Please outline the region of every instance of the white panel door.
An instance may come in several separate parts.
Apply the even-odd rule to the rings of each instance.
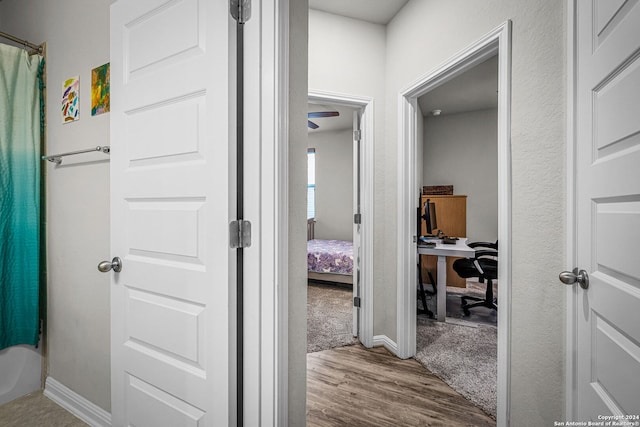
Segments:
[[[586,290],[576,287],[577,312],[575,317],[577,329],[576,345],[577,369],[575,402],[578,421],[602,421],[601,417],[609,415],[640,416],[640,253],[637,246],[640,241],[640,4],[636,1],[575,1],[577,30],[576,103],[577,178],[576,183],[576,227],[577,266],[588,271],[591,285]],[[640,420],[630,419],[631,425]]]
[[[231,425],[235,424],[235,292],[235,254],[229,247],[228,225],[235,209],[235,183],[231,181],[234,140],[233,121],[235,76],[229,56],[235,22],[230,18],[228,0],[118,0],[111,8],[111,235],[112,255],[122,258],[122,271],[111,273],[112,422],[114,426],[198,426]]]
[[[353,150],[354,173],[354,178],[353,182],[354,188],[353,192],[354,196],[354,213],[360,216],[362,212],[361,203],[362,180],[361,163],[361,143],[362,139],[361,134],[361,117],[362,113],[358,110],[353,112],[354,146]],[[354,221],[353,232],[353,258],[354,264],[352,280],[353,297],[360,301],[361,291],[361,220]],[[360,309],[354,302],[352,313],[353,320],[352,329],[353,336],[358,337],[359,333],[360,320],[359,313]]]

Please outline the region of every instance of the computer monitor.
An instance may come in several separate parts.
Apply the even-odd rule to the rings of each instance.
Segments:
[[[430,202],[430,199],[427,199],[424,203],[424,209],[422,214],[422,218],[425,222],[427,235],[433,235],[434,230],[437,229],[437,222],[435,204],[436,203]]]

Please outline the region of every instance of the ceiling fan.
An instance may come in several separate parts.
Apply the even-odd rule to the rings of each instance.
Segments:
[[[334,117],[339,116],[339,112],[337,111],[324,111],[320,112],[309,112],[308,115],[308,119],[313,118],[317,118]],[[308,120],[308,128],[315,129],[317,129],[319,126],[315,123],[310,120]]]

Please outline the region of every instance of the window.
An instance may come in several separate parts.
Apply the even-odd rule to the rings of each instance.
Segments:
[[[315,187],[316,189],[315,180],[315,148],[310,148],[307,153],[308,167],[308,174],[307,197],[307,219],[315,218]]]

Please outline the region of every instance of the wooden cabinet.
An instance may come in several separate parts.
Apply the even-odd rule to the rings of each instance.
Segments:
[[[466,195],[423,195],[421,198],[421,206],[424,211],[424,204],[428,198],[435,205],[437,224],[437,230],[442,230],[446,236],[465,238],[467,233],[466,228]],[[466,279],[460,278],[452,268],[452,264],[457,258],[451,257],[447,257],[447,286],[462,287],[466,287]],[[425,272],[430,271],[435,281],[437,281],[437,256],[423,255],[422,258],[423,280],[428,283],[428,276]],[[422,235],[426,234],[426,226],[423,220],[422,231]]]

